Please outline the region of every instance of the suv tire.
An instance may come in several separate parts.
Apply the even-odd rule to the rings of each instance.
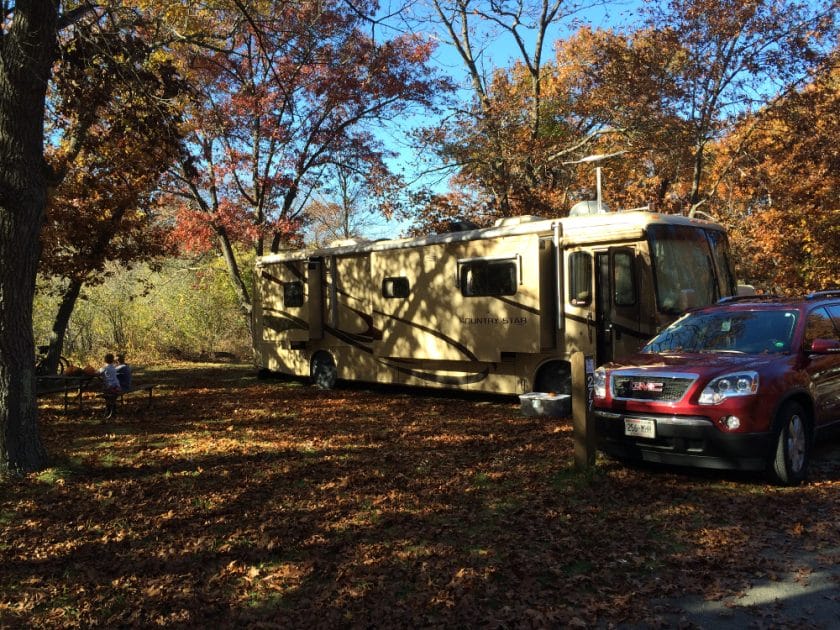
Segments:
[[[774,482],[784,485],[796,485],[802,482],[806,478],[810,455],[810,431],[807,413],[800,404],[793,402],[787,402],[781,408],[776,416],[775,450],[770,465],[770,477]]]

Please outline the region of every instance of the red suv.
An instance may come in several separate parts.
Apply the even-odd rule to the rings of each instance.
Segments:
[[[696,467],[747,470],[766,470],[775,482],[796,485],[805,478],[814,439],[832,427],[840,427],[840,290],[814,293],[799,299],[759,296],[726,298],[718,304],[689,312],[653,338],[639,353],[601,367],[595,371],[594,415],[599,449],[613,457]]]

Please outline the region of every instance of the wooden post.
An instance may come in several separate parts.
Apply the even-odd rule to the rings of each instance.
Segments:
[[[592,420],[592,414],[594,391],[594,360],[592,356],[587,356],[582,352],[574,352],[571,358],[572,374],[572,406],[575,466],[579,469],[585,469],[594,465],[596,452],[595,445],[594,424]]]

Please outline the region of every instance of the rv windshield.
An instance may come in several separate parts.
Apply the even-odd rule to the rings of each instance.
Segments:
[[[690,308],[711,304],[722,294],[731,294],[734,287],[729,286],[726,292],[725,287],[732,284],[728,264],[720,285],[716,279],[714,260],[719,257],[717,250],[713,255],[707,235],[702,228],[682,225],[655,225],[647,227],[656,287],[657,306],[660,311],[670,314],[679,314]]]

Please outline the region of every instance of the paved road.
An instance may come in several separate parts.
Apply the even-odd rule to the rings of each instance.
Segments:
[[[755,581],[748,591],[717,601],[707,601],[697,596],[686,597],[661,603],[668,611],[662,618],[669,627],[720,630],[741,630],[751,628],[840,630],[840,539],[838,545],[814,551],[785,552],[791,568],[788,573]],[[830,444],[814,452],[813,465],[823,471],[829,470],[829,478],[833,479],[840,468],[840,440],[832,440]]]
[[[666,622],[674,627],[722,630],[740,630],[748,628],[784,628],[833,630],[840,627],[840,547],[819,552],[797,554],[793,563],[794,570],[774,581],[768,579],[757,582],[745,593],[718,601],[707,601],[695,596],[672,601],[668,607],[672,611],[665,616]]]

